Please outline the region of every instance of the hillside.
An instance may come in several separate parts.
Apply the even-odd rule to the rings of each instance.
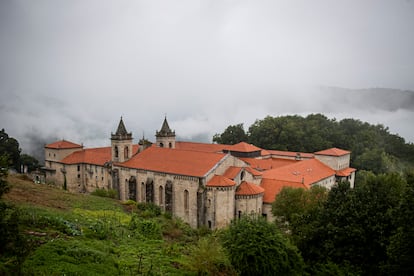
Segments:
[[[65,274],[92,275],[134,275],[139,274],[166,275],[176,275],[191,274],[186,265],[189,248],[194,245],[198,238],[197,232],[178,220],[170,218],[166,215],[160,215],[159,208],[142,206],[139,210],[135,204],[122,204],[116,200],[89,195],[73,194],[45,185],[40,185],[16,176],[9,176],[8,181],[12,186],[11,191],[3,196],[4,200],[15,205],[19,210],[19,229],[27,242],[25,255],[21,264],[13,268],[14,259],[5,259],[2,255],[0,270],[17,273],[40,275],[61,275]]]

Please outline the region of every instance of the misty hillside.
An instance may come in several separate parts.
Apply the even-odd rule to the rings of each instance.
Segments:
[[[396,111],[400,109],[404,109],[410,111],[414,111],[414,91],[383,88],[357,89],[350,89],[335,87],[322,87],[321,90],[322,94],[333,103],[336,103],[334,108],[355,109],[366,109],[390,111]]]

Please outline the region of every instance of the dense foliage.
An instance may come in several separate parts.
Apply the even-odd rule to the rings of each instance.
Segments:
[[[15,138],[11,137],[6,133],[4,129],[0,129],[0,156],[7,156],[10,163],[10,167],[15,169],[16,171],[21,172],[21,165],[26,166],[29,172],[39,168],[39,163],[37,159],[27,154],[21,154],[21,150],[19,146],[19,142]]]
[[[344,119],[340,121],[329,119],[321,114],[311,114],[306,117],[296,116],[286,116],[274,117],[268,116],[261,120],[257,120],[251,125],[246,134],[242,124],[230,126],[222,133],[214,135],[213,142],[225,144],[235,144],[243,140],[265,149],[284,150],[306,152],[314,152],[332,147],[336,147],[352,151],[351,160],[352,165],[360,170],[368,170],[378,173],[397,171],[401,172],[408,166],[413,167],[414,161],[414,144],[405,142],[403,138],[395,134],[391,134],[388,129],[382,125],[374,125],[354,119]]]
[[[414,238],[413,231],[413,213],[414,191],[413,176],[410,174],[404,178],[396,173],[380,175],[368,174],[357,183],[354,189],[350,188],[349,183],[339,183],[330,190],[327,197],[322,196],[313,198],[317,201],[309,200],[312,190],[307,191],[300,189],[284,188],[277,197],[273,205],[273,214],[287,221],[291,238],[300,250],[307,264],[311,267],[324,267],[328,264],[335,265],[342,270],[352,271],[357,274],[370,275],[408,275],[414,271],[412,263]],[[291,201],[307,202],[311,204],[299,208],[297,203],[292,205],[286,204]]]
[[[233,221],[228,229],[224,234],[223,242],[224,246],[229,252],[231,262],[241,275],[302,275],[304,264],[301,255],[295,246],[291,244],[274,223],[269,223],[263,218],[258,218],[246,216],[238,220]]]

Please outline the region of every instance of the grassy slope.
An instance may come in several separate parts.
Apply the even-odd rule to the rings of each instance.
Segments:
[[[196,241],[195,232],[178,220],[172,220],[162,216],[152,217],[148,214],[135,215],[118,201],[89,195],[72,194],[56,188],[45,185],[34,184],[30,181],[26,181],[14,176],[9,176],[9,182],[12,186],[11,191],[4,196],[5,201],[11,202],[21,210],[21,229],[32,247],[31,252],[23,264],[22,270],[25,274],[48,275],[76,274],[81,275],[147,274],[152,273],[156,275],[179,275],[188,274],[181,264],[185,260],[189,245]],[[130,223],[133,216],[135,224]]]

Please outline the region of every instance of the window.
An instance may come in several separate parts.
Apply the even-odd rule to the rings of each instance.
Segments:
[[[189,209],[189,194],[188,190],[184,190],[184,207],[185,211],[188,211]]]
[[[128,146],[125,146],[124,149],[124,158],[127,159],[129,158],[129,150]]]
[[[162,143],[159,144],[160,147],[164,147],[164,144]]]
[[[80,179],[80,174],[79,175],[78,173],[77,178]]]
[[[163,199],[164,193],[163,188],[161,185],[159,188],[159,205],[163,205]]]
[[[79,173],[80,169],[80,165],[77,165],[77,170]]]
[[[169,148],[172,148],[172,143],[170,141],[169,146]]]
[[[116,145],[114,148],[115,157],[118,158],[118,148]]]

